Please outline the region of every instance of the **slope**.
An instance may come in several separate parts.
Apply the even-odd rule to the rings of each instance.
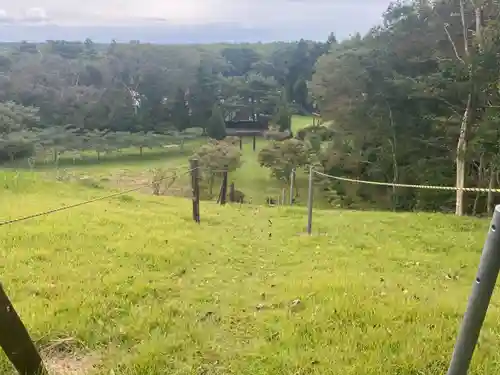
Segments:
[[[309,374],[440,374],[445,371],[476,268],[488,223],[483,220],[440,215],[334,211],[315,211],[316,236],[304,237],[305,210],[300,208],[269,208],[242,205],[222,207],[202,201],[200,226],[192,223],[189,199],[130,194],[0,228],[1,280],[49,364],[63,374],[76,365],[82,374]],[[3,218],[10,218],[103,195],[109,192],[76,184],[45,182],[36,174],[3,174],[3,188],[0,198]],[[495,295],[470,374],[497,373],[500,369],[498,341],[499,298]],[[0,357],[0,373],[9,373],[10,367],[4,357]]]

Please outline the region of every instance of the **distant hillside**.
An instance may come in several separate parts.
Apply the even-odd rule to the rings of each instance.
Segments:
[[[302,38],[312,40],[326,40],[327,36],[333,31],[341,38],[348,36],[349,32],[345,29],[335,30],[334,25],[317,25],[311,28],[296,27],[294,24],[284,28],[268,27],[254,27],[250,28],[230,23],[225,23],[185,26],[162,24],[156,24],[133,26],[64,26],[52,24],[40,25],[0,24],[0,41],[17,41],[24,40],[38,42],[52,39],[57,40],[61,39],[70,40],[83,40],[88,37],[97,42],[106,43],[113,39],[119,42],[126,42],[134,40],[158,44],[200,44],[222,42],[265,42],[298,40]],[[363,26],[351,25],[349,29],[356,30],[356,29],[365,30]]]

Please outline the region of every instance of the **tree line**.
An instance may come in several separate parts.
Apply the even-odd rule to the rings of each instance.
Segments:
[[[325,191],[331,193],[336,203],[351,207],[367,206],[387,209],[404,210],[454,211],[458,214],[491,212],[495,201],[495,194],[465,193],[460,188],[471,187],[494,189],[499,187],[500,157],[499,79],[500,65],[500,5],[497,1],[443,0],[434,2],[413,0],[393,2],[383,15],[383,24],[374,27],[364,36],[357,36],[336,45],[318,60],[310,88],[324,119],[331,121],[331,129],[336,135],[321,156],[322,167],[327,173],[367,180],[410,184],[456,186],[457,192],[420,189],[390,188],[335,182],[325,182]]]

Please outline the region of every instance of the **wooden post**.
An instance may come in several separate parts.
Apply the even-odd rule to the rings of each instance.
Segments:
[[[313,168],[312,165],[309,169],[309,175],[308,196],[308,215],[307,232],[310,236],[312,233],[312,225],[313,205]]]
[[[242,138],[241,136],[239,139],[239,143],[240,149],[241,151],[243,146]]]
[[[235,202],[235,186],[234,182],[232,183],[231,183],[230,187],[229,196],[229,200],[231,203]]]
[[[221,193],[221,199],[220,201],[221,205],[225,205],[226,204],[227,196],[228,175],[228,172],[226,171],[224,172],[223,173],[223,177]]]
[[[221,202],[222,193],[223,187],[223,183],[221,183],[221,187],[220,185],[217,201],[217,204],[220,204]]]
[[[0,283],[0,346],[4,351],[20,375],[47,375],[48,373],[44,366],[41,358],[25,327],[6,294]]]
[[[284,187],[282,190],[281,199],[282,205],[285,205],[286,195],[286,190]]]
[[[293,201],[294,187],[294,183],[295,169],[292,169],[292,171],[290,177],[290,195],[289,199],[290,205],[291,207],[293,205]]]
[[[193,212],[193,220],[198,223],[200,223],[200,213],[199,206],[200,200],[199,177],[199,163],[197,159],[193,159],[190,164],[191,164],[192,188]]]
[[[255,153],[256,149],[256,137],[254,134],[253,139],[253,150]]]

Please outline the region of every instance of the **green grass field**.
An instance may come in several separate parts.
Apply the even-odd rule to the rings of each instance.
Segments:
[[[443,374],[448,362],[479,259],[480,252],[488,226],[488,221],[442,215],[327,211],[317,210],[314,215],[315,236],[305,236],[306,212],[301,208],[268,208],[250,205],[222,207],[209,202],[201,202],[201,226],[192,223],[189,199],[131,194],[1,228],[0,273],[5,287],[49,365],[60,374],[73,374],[64,367],[81,370],[78,374],[290,374]],[[43,181],[39,174],[4,174],[0,199],[3,220],[103,195],[102,189],[91,189],[79,184]],[[499,337],[499,296],[494,297],[470,374],[494,374],[500,370]],[[9,363],[1,356],[0,373],[10,374]]]
[[[188,165],[188,158],[205,140],[187,141],[184,148],[144,150],[142,157],[137,149],[124,150],[120,153],[104,155],[98,161],[96,153],[87,154],[83,159],[73,159],[71,154],[63,154],[57,165],[50,161],[46,164],[40,163],[35,165],[34,171],[50,179],[70,178],[74,177],[91,179],[95,184],[108,188],[129,189],[144,183],[151,179],[153,168],[163,168],[169,170]],[[258,204],[264,204],[267,197],[279,198],[283,188],[289,188],[271,177],[269,170],[260,166],[257,159],[259,150],[269,142],[262,138],[258,138],[256,153],[252,149],[252,137],[243,139],[242,167],[229,175],[230,182],[234,182],[237,189],[243,191],[246,196],[246,201]],[[307,190],[307,176],[299,171],[297,181],[296,192],[298,192],[297,204],[302,204],[306,201]],[[184,176],[175,182],[169,193],[181,194],[190,190],[190,176]],[[293,126],[294,132],[312,123],[311,117],[303,116],[293,116]],[[12,165],[10,169],[25,170],[29,169],[28,161],[23,160]],[[145,188],[142,192],[150,192],[151,188]],[[216,181],[217,185],[221,181]]]
[[[312,125],[313,121],[313,117],[311,116],[299,116],[297,115],[292,117],[292,131],[294,134],[298,131],[307,126]]]
[[[279,193],[280,187],[258,163],[249,138],[244,144],[243,167],[229,177],[255,204],[218,206],[213,202],[201,202],[201,225],[191,222],[191,200],[177,197],[154,197],[148,189],[0,228],[0,279],[54,375],[148,375],[158,374],[199,375],[287,375],[291,374],[436,375],[445,373],[475,274],[488,225],[486,220],[437,214],[362,212],[317,209],[314,214],[314,237],[305,236],[306,210],[300,207],[267,207],[260,205],[265,196]],[[139,157],[136,149],[119,157],[111,155],[98,162],[67,163],[56,171],[48,166],[31,172],[0,171],[1,221],[87,200],[149,181],[152,167],[187,168],[187,157],[198,144],[194,143],[183,152],[152,150]],[[494,295],[470,374],[497,374],[500,370],[499,340],[500,296]],[[0,353],[0,374],[12,374],[10,365]],[[55,178],[55,174],[89,176],[95,184],[86,180]]]

